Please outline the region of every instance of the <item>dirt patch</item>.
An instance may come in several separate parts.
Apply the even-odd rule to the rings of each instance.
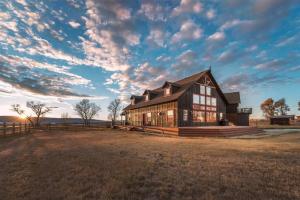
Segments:
[[[113,131],[108,129],[94,132],[63,132],[39,133],[22,137],[0,139],[0,199],[165,199],[283,199],[300,199],[300,157],[300,134],[287,134],[260,139],[194,138],[163,137],[152,135],[144,135],[134,132]]]

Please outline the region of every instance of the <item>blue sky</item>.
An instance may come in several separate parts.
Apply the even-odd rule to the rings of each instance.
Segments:
[[[121,98],[125,104],[131,94],[140,94],[143,90],[161,86],[165,80],[173,81],[203,70],[210,66],[223,91],[241,91],[242,105],[254,108],[254,117],[260,117],[259,104],[268,97],[276,99],[285,97],[292,110],[291,113],[297,114],[297,103],[300,99],[300,6],[298,0],[265,0],[241,1],[237,0],[219,1],[215,0],[209,1],[183,0],[165,1],[85,0],[87,1],[67,0],[37,1],[31,0],[5,0],[0,2],[0,115],[11,115],[10,104],[17,103],[24,105],[28,100],[41,101],[58,108],[49,115],[59,117],[61,113],[66,112],[75,117],[72,106],[82,98],[88,98],[102,106],[102,111],[98,118],[107,119],[107,105],[115,98]]]

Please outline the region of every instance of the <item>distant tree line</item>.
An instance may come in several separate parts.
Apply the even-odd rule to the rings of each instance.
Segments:
[[[19,104],[15,104],[11,105],[12,109],[11,110],[17,113],[21,117],[25,118],[32,126],[36,127],[40,126],[43,117],[44,117],[49,113],[56,107],[50,107],[43,103],[31,101],[26,102],[26,106],[31,112],[25,111]],[[101,111],[101,107],[87,99],[83,99],[74,106],[74,110],[78,116],[82,119],[84,125],[87,126],[91,125],[91,120],[94,119],[97,114]],[[108,118],[112,121],[112,125],[115,125],[115,123],[121,110],[121,99],[116,99],[109,103],[108,109],[109,113]],[[63,121],[63,123],[67,123],[70,117],[68,113],[62,113],[61,117]]]

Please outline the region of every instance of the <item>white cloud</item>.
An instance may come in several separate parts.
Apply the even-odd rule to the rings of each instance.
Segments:
[[[286,46],[286,45],[291,43],[297,39],[297,38],[296,34],[295,36],[292,36],[284,39],[279,42],[274,46],[278,47],[281,47]]]
[[[80,27],[80,23],[79,23],[75,21],[69,21],[68,25],[69,24],[72,28],[79,28]]]
[[[145,1],[147,2],[142,2],[140,10],[137,12],[146,16],[149,20],[156,21],[164,21],[166,20],[166,16],[165,16],[167,12],[166,9],[158,4],[156,4],[152,1]]]
[[[169,56],[158,56],[156,59],[157,60],[155,61],[164,62],[171,60],[171,57]]]
[[[155,29],[151,29],[149,36],[147,38],[148,41],[157,45],[158,46],[163,47],[164,45],[165,34],[163,30],[156,28]]]
[[[202,29],[192,21],[190,20],[188,20],[183,22],[180,28],[180,31],[174,34],[171,40],[172,43],[176,43],[180,42],[184,40],[195,40],[201,38],[202,34]]]
[[[194,67],[199,67],[198,56],[195,52],[189,49],[185,51],[178,56],[176,58],[176,63],[173,64],[172,67],[174,69],[178,72],[180,73],[181,72],[184,70],[189,70],[193,68]]]
[[[224,32],[215,32],[215,33],[209,36],[207,40],[210,41],[221,41],[225,39],[225,35]]]
[[[286,62],[286,61],[279,59],[272,59],[274,60],[270,60],[266,62],[261,63],[255,66],[256,69],[267,70],[273,70],[275,71],[285,67],[287,63]]]
[[[221,31],[224,31],[228,29],[236,26],[243,25],[251,24],[255,21],[249,20],[245,20],[233,19],[235,20],[231,20],[224,23],[220,28]]]
[[[184,13],[199,13],[201,12],[203,8],[202,4],[198,1],[192,0],[181,0],[180,5],[177,7],[175,7],[172,13],[173,16],[177,16]]]
[[[36,68],[41,69],[45,69],[49,71],[57,73],[66,76],[65,80],[67,84],[76,85],[88,85],[92,82],[91,81],[80,76],[75,74],[71,73],[68,71],[70,67],[66,66],[60,66],[52,64],[50,64],[46,62],[41,62],[24,57],[14,56],[6,56],[0,55],[2,62],[6,63],[11,67],[20,67],[24,66],[29,68],[32,69]]]
[[[26,1],[24,0],[16,0],[16,2],[24,6],[27,6],[28,5]]]

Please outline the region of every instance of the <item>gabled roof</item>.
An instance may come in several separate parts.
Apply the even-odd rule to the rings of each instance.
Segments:
[[[178,89],[181,85],[178,84],[174,82],[175,83],[167,81],[163,84],[162,88],[165,88],[166,85],[170,85],[176,87],[178,87]]]
[[[238,92],[232,92],[230,93],[224,93],[225,96],[229,104],[239,104],[241,102],[240,97],[240,93]]]
[[[123,110],[127,110],[134,109],[144,107],[159,104],[169,102],[177,100],[179,97],[185,93],[187,89],[188,89],[204,75],[207,74],[210,76],[222,98],[227,102],[227,100],[213,77],[210,70],[206,70],[201,72],[185,78],[171,83],[172,82],[165,82],[165,84],[161,87],[155,89],[150,91],[157,93],[156,97],[148,101],[142,101],[133,105],[129,105]],[[164,96],[164,89],[163,89],[166,83],[170,83],[175,85],[179,89],[175,92],[168,96]]]
[[[139,100],[143,98],[143,96],[132,95],[130,98],[131,99],[138,99]]]
[[[145,90],[143,94],[143,95],[150,94],[157,94],[157,92],[153,90]]]

